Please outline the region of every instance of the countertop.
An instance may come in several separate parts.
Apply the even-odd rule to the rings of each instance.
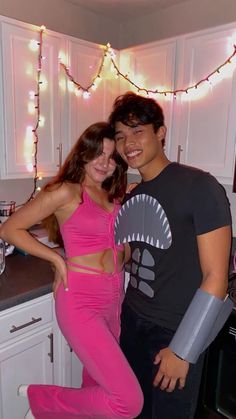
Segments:
[[[39,297],[52,291],[52,284],[54,275],[50,263],[39,258],[29,255],[25,255],[15,252],[13,254],[6,257],[6,267],[4,272],[0,276],[0,311]]]

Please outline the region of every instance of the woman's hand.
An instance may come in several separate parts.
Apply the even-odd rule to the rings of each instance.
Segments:
[[[186,361],[179,358],[172,352],[170,348],[167,347],[159,351],[154,360],[154,364],[160,364],[158,372],[155,377],[153,383],[156,388],[159,384],[160,390],[165,390],[168,392],[172,392],[175,388],[178,380],[179,381],[178,386],[179,389],[184,389],[185,383],[189,368],[189,363]]]
[[[125,243],[124,246],[125,251],[125,255],[124,262],[125,264],[129,262],[131,258],[131,249],[129,243]]]
[[[56,262],[53,262],[54,280],[52,285],[54,298],[56,297],[56,294],[59,287],[61,283],[63,284],[65,291],[68,291],[67,274],[67,267],[65,262],[63,258],[59,257]]]

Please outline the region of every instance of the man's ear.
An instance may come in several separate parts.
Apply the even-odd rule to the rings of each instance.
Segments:
[[[157,137],[159,141],[161,141],[165,140],[167,130],[166,126],[162,125],[164,126],[160,126],[158,129],[156,135],[157,133]]]

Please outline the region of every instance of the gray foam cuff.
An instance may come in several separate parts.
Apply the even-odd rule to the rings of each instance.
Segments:
[[[224,324],[231,312],[234,304],[228,296],[224,301],[200,289],[198,289],[195,294],[176,332],[171,341],[169,346],[174,353],[181,358],[191,363],[196,363],[200,354],[206,349],[216,336]]]

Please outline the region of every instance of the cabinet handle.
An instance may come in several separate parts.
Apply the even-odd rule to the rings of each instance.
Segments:
[[[68,343],[67,341],[66,343],[68,347],[70,352],[71,352],[72,354],[73,350],[69,344]]]
[[[10,328],[10,333],[13,333],[24,328],[41,321],[42,319],[41,317],[37,318],[32,317],[32,320],[26,323],[19,326],[18,326],[13,325],[11,330]]]
[[[180,163],[181,151],[182,153],[183,149],[181,145],[178,145],[177,154],[177,162]]]
[[[59,151],[59,162],[57,166],[57,167],[61,168],[62,162],[62,143],[58,143],[60,144],[57,146],[58,153]]]
[[[48,336],[48,337],[50,341],[50,353],[49,351],[48,355],[50,359],[50,362],[53,363],[54,359],[54,348],[53,333],[50,333]]]

